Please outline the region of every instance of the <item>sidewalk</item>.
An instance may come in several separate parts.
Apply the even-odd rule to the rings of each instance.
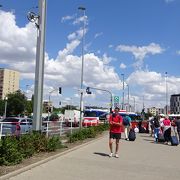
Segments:
[[[152,138],[147,134],[139,134],[135,142],[126,141],[122,139],[120,145],[120,149],[119,158],[108,158],[109,151],[108,144],[108,135],[103,136],[102,138],[95,140],[84,146],[75,150],[58,157],[55,159],[40,165],[22,173],[14,177],[10,178],[10,180],[78,180],[109,180],[113,179],[130,180],[170,180],[180,180],[180,145],[176,147],[160,144],[154,144]]]

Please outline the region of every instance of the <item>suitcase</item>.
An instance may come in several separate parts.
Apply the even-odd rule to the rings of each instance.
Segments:
[[[135,141],[136,137],[135,131],[132,129],[129,131],[129,133],[128,137],[129,141]]]
[[[171,145],[173,146],[177,146],[179,144],[177,136],[171,136]]]

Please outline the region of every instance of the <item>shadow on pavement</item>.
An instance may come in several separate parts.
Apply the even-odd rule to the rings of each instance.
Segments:
[[[105,156],[103,157],[108,156],[109,158],[109,154],[98,152],[94,152],[94,154],[102,156]]]
[[[154,142],[154,140],[150,139],[142,139],[146,141]]]

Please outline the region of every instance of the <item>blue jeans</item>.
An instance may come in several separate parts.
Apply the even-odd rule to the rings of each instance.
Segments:
[[[159,132],[160,128],[158,127],[159,128],[154,128],[154,134],[155,142],[159,141],[158,140]]]

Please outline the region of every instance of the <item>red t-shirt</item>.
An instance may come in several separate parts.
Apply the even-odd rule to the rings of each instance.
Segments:
[[[123,121],[122,116],[118,115],[120,114],[113,114],[115,113],[111,114],[109,119],[110,125],[110,132],[115,133],[121,133],[122,131],[122,129],[120,125],[111,124],[111,122],[120,123],[124,122]]]

